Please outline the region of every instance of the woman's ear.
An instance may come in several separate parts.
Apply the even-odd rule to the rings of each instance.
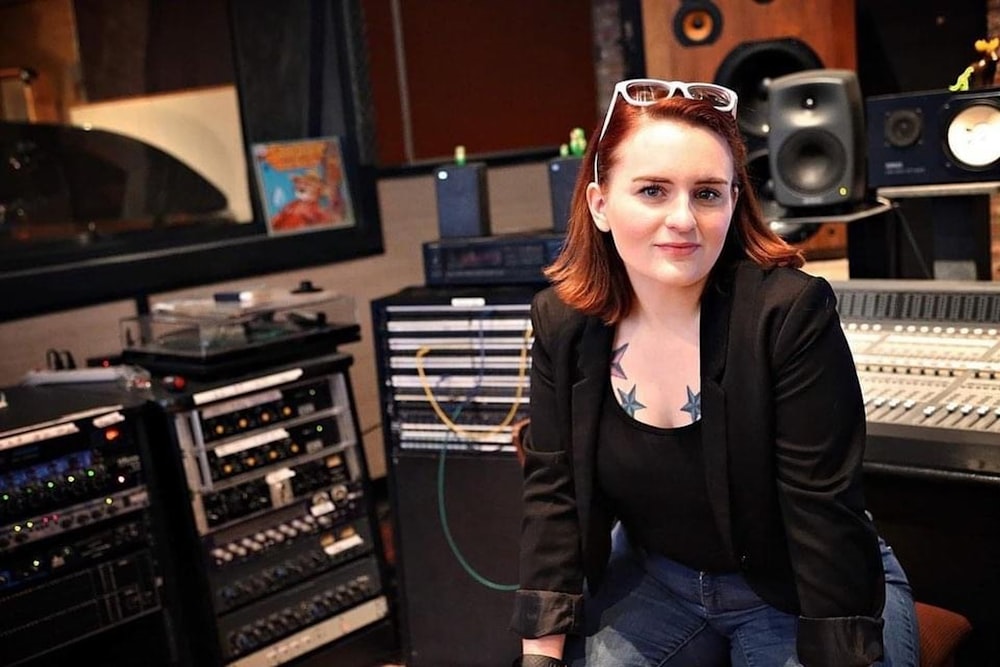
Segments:
[[[605,214],[606,201],[601,188],[597,183],[591,182],[587,187],[586,194],[588,207],[590,211],[592,219],[596,227],[602,232],[606,233],[610,231],[610,226],[607,221]]]

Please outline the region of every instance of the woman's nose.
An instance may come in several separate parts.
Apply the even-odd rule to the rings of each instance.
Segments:
[[[689,198],[681,196],[676,198],[669,207],[664,217],[664,224],[669,227],[681,231],[689,231],[695,227],[696,221]]]

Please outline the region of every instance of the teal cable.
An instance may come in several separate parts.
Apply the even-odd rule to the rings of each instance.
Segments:
[[[471,577],[479,583],[494,590],[503,591],[515,591],[519,588],[517,584],[503,584],[495,582],[478,573],[467,561],[459,549],[450,531],[444,499],[445,493],[445,469],[446,445],[441,448],[438,469],[438,488],[437,488],[439,516],[445,537],[454,555],[460,564]]]

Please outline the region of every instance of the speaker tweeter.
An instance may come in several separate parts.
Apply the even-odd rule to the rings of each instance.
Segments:
[[[676,39],[685,46],[698,46],[712,44],[718,39],[722,31],[723,21],[722,14],[714,3],[708,0],[684,0],[674,17],[673,29]]]

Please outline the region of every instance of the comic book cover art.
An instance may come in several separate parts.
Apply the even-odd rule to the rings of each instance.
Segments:
[[[269,234],[281,234],[356,225],[338,138],[325,137],[304,140],[262,143],[253,145],[253,157]]]

